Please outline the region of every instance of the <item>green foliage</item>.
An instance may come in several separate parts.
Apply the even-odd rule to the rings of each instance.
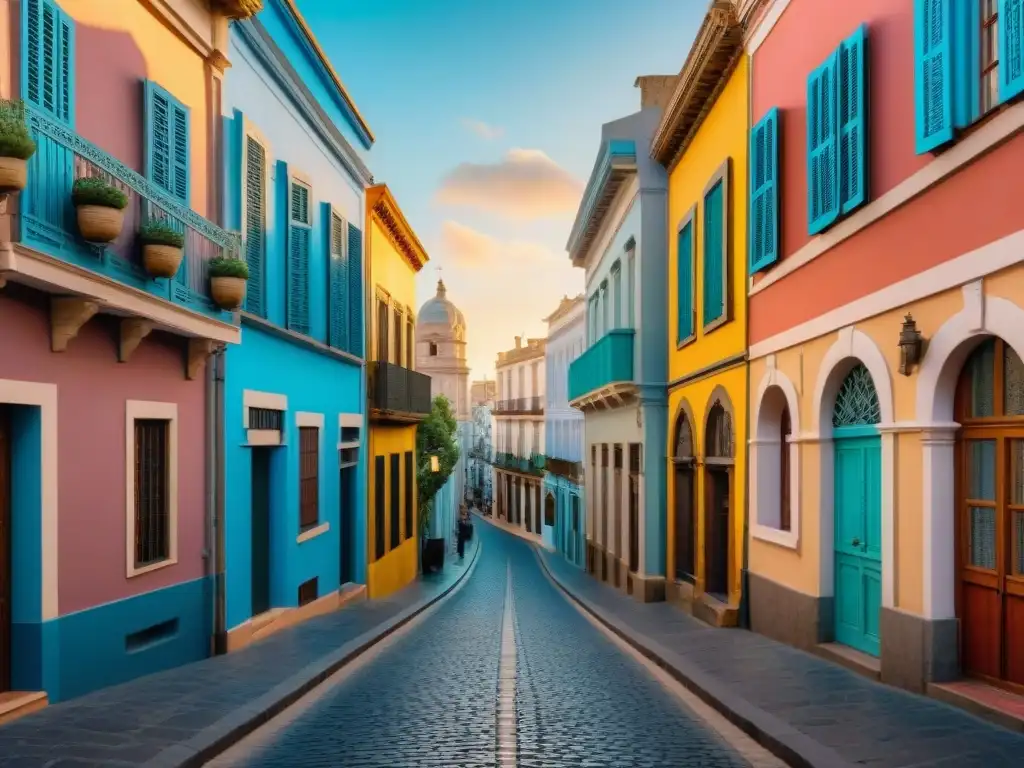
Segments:
[[[435,494],[441,489],[454,470],[460,456],[460,452],[457,440],[457,424],[449,401],[444,395],[439,395],[433,399],[430,415],[417,426],[417,466],[418,508],[420,512],[420,537],[424,537],[431,507]],[[438,456],[439,470],[435,472],[431,471],[431,456]]]
[[[144,244],[157,245],[164,245],[179,248],[184,246],[184,235],[161,220],[151,220],[140,226],[139,237]]]
[[[0,157],[28,160],[35,152],[36,148],[26,121],[24,104],[19,100],[0,100]]]
[[[75,206],[86,205],[93,205],[122,210],[127,206],[128,197],[125,192],[109,183],[100,177],[83,177],[75,180],[72,189],[72,201]]]
[[[209,274],[211,278],[220,277],[233,277],[247,280],[249,276],[248,264],[243,260],[231,257],[215,257],[209,261]]]

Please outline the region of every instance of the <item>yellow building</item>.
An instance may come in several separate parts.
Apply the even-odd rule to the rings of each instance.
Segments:
[[[740,602],[744,536],[745,448],[747,424],[746,315],[746,186],[748,143],[748,66],[735,13],[715,9],[706,16],[652,142],[652,156],[669,170],[669,300],[667,556],[666,597],[712,624],[735,626]]]
[[[367,388],[370,425],[368,456],[369,468],[368,491],[367,589],[369,598],[385,597],[415,580],[418,560],[418,507],[416,493],[416,425],[430,412],[430,377],[414,371],[415,351],[415,278],[429,258],[386,185],[370,186],[366,198],[366,283],[371,314],[367,317]]]

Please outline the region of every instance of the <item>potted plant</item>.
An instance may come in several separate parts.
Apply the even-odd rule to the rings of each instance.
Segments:
[[[143,250],[143,264],[148,274],[154,277],[171,278],[177,273],[183,256],[184,234],[176,230],[164,221],[150,220],[140,228],[139,235]]]
[[[72,191],[72,201],[76,208],[79,230],[86,241],[96,243],[109,243],[116,239],[122,231],[124,218],[124,209],[127,205],[128,198],[125,192],[99,177],[85,177],[74,180]]]
[[[219,307],[225,310],[234,310],[240,308],[245,298],[246,284],[249,275],[248,264],[243,260],[229,256],[221,256],[211,260],[209,264],[209,270],[212,298]]]
[[[0,193],[19,191],[25,188],[27,181],[27,161],[35,152],[36,146],[24,117],[24,105],[17,101],[2,101],[0,105]]]

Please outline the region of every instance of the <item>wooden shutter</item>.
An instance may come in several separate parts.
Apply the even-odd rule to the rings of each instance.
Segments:
[[[309,291],[310,225],[310,189],[303,184],[293,181],[290,186],[289,206],[290,214],[288,241],[288,282],[287,305],[287,327],[294,332],[308,335],[310,331],[308,295]]]
[[[840,211],[839,194],[838,112],[838,68],[839,51],[837,50],[820,66],[809,75],[807,87],[807,153],[808,197],[808,230],[811,235],[821,232],[835,221]]]
[[[404,507],[405,527],[406,537],[411,538],[415,537],[416,533],[414,529],[414,502],[416,491],[414,483],[413,458],[413,451],[406,451],[404,454]]]
[[[135,543],[135,566],[140,567],[165,560],[170,556],[169,461],[169,421],[153,419],[136,419],[134,423]]]
[[[1004,102],[1024,92],[1024,0],[998,0],[999,95],[1000,102]]]
[[[692,214],[677,234],[677,345],[681,344],[691,338],[694,333],[694,288],[693,284],[694,248],[693,218]]]
[[[22,90],[25,100],[39,108],[66,125],[74,127],[75,55],[75,23],[50,0],[26,0],[23,8],[26,14],[25,21],[24,79]]]
[[[349,345],[349,322],[348,318],[349,286],[348,264],[345,251],[347,243],[345,220],[332,211],[330,215],[329,232],[330,253],[329,266],[330,303],[329,308],[329,345],[338,349],[347,350]]]
[[[915,94],[916,118],[916,147],[918,154],[933,151],[953,139],[954,128],[953,122],[954,80],[953,57],[954,24],[954,0],[915,0],[915,49],[916,71]]]
[[[703,297],[702,310],[703,324],[707,325],[723,317],[725,310],[725,274],[726,270],[724,240],[724,184],[719,180],[705,196],[703,203],[704,248],[703,261]]]
[[[300,443],[300,530],[306,530],[316,526],[319,521],[319,427],[299,427]]]
[[[867,25],[862,25],[843,42],[840,51],[839,95],[840,185],[840,200],[841,212],[844,216],[864,204],[868,198],[867,94],[868,82],[867,59]]]
[[[397,548],[401,542],[401,518],[400,514],[401,506],[401,494],[400,457],[399,453],[391,453],[390,461],[390,550]]]
[[[185,204],[189,205],[189,109],[153,81],[145,81],[145,120],[146,154],[145,167],[147,177],[163,190]]]
[[[385,471],[385,459],[383,455],[375,457],[374,462],[374,556],[377,561],[386,554],[385,544]]]
[[[245,256],[249,271],[246,294],[246,311],[259,316],[265,316],[264,297],[264,273],[266,238],[266,208],[267,158],[265,148],[251,136],[245,136],[245,219],[244,223],[245,243]]]
[[[349,221],[348,228],[348,279],[349,301],[349,323],[348,328],[350,347],[349,352],[359,357],[363,357],[363,299],[362,248],[362,232]]]
[[[750,154],[752,166],[750,173],[751,183],[749,246],[749,271],[751,275],[775,263],[779,257],[779,144],[780,114],[778,108],[773,108],[752,128]]]

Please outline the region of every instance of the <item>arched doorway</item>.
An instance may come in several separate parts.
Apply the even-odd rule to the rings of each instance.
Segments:
[[[734,455],[731,413],[716,398],[708,414],[705,432],[704,515],[704,591],[728,602],[732,489]]]
[[[880,649],[879,621],[882,592],[881,557],[881,441],[877,426],[881,420],[879,400],[870,372],[862,363],[857,363],[848,373],[839,388],[832,412],[834,447],[834,515],[835,581],[835,641],[877,657]]]
[[[575,494],[571,494],[571,521],[570,525],[571,531],[570,541],[571,555],[571,560],[578,565],[582,565],[583,553],[582,532],[581,528],[579,496]]]
[[[555,527],[556,517],[556,502],[554,494],[549,491],[546,495],[544,506],[544,525],[551,527]]]
[[[674,476],[674,529],[675,575],[677,579],[693,583],[695,576],[695,523],[696,495],[694,446],[692,427],[689,417],[685,410],[681,410],[677,418],[675,434],[675,447],[673,456]]]
[[[958,483],[959,578],[962,655],[963,667],[967,673],[1024,686],[1024,364],[1016,352],[1001,339],[991,337],[973,351],[960,373],[955,399],[956,420],[962,425],[958,443]]]

